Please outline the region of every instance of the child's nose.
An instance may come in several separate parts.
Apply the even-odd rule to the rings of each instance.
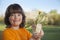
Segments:
[[[17,17],[19,16],[15,15],[15,19],[19,18]]]

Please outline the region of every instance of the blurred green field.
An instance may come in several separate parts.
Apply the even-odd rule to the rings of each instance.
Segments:
[[[44,40],[60,40],[60,27],[56,26],[51,27],[53,26],[48,26],[43,28],[44,29],[44,33],[45,33],[43,38],[41,39]]]
[[[43,40],[60,40],[60,26],[53,26],[49,25],[51,26],[48,25],[46,26],[44,26],[43,29],[45,34],[44,35],[42,39]],[[2,32],[4,28],[5,25],[0,25],[0,40],[2,40]],[[29,28],[28,30],[31,32],[33,31]]]

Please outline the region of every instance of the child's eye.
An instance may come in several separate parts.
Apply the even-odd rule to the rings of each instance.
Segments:
[[[17,15],[20,16],[20,14]]]
[[[11,16],[14,16],[12,13]]]

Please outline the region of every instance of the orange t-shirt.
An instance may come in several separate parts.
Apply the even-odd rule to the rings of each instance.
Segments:
[[[29,31],[24,28],[19,28],[21,29],[16,30],[9,28],[8,28],[4,30],[3,33],[3,40],[29,40],[30,39],[32,35]]]

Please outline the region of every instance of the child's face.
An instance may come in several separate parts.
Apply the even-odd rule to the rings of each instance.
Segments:
[[[18,13],[14,13],[10,15],[9,20],[11,24],[11,25],[15,26],[19,26],[21,24],[22,20],[22,14]]]

